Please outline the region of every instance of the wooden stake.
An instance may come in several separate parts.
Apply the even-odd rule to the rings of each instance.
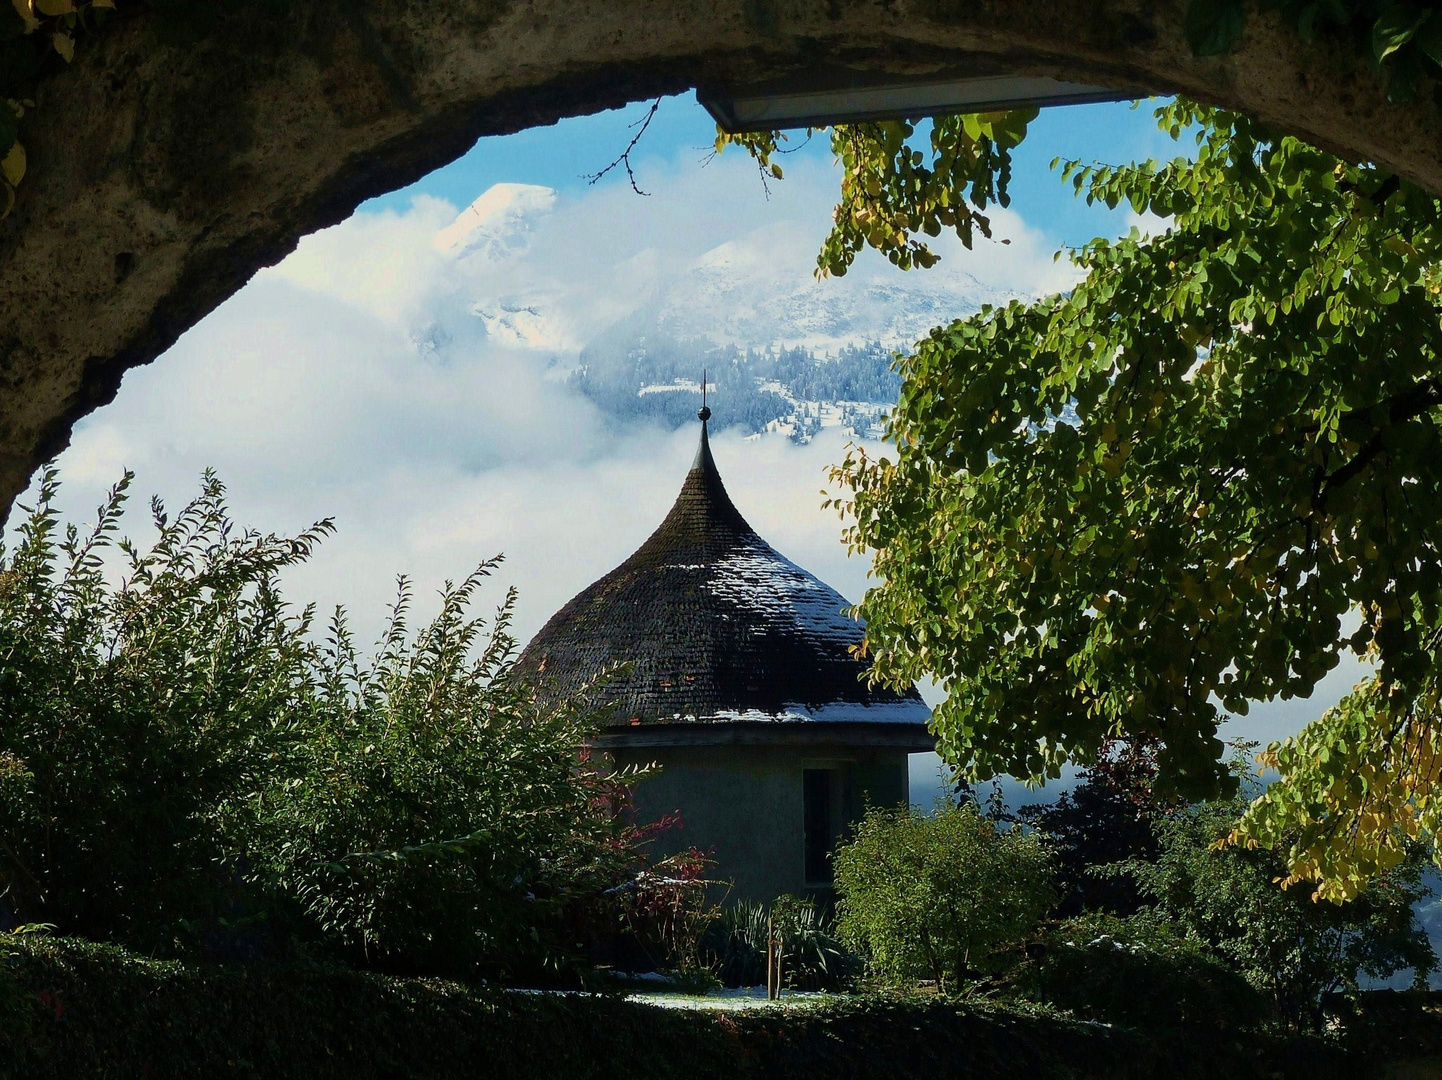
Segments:
[[[778,931],[775,942],[776,956],[776,992],[775,999],[779,1000],[783,979],[783,963],[784,959],[783,938],[782,932]]]
[[[773,919],[772,915],[768,910],[767,929],[767,1001],[778,999],[775,989],[774,964],[775,957]]]

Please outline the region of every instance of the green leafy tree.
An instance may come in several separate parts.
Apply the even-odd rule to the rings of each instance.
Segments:
[[[1101,872],[1104,867],[1135,858],[1151,860],[1159,853],[1153,825],[1168,813],[1179,808],[1178,801],[1158,793],[1154,746],[1113,740],[1104,746],[1093,764],[1081,770],[1076,787],[1061,793],[1055,802],[1022,807],[1017,817],[1046,836],[1057,872],[1062,896],[1058,914],[1070,916],[1083,911],[1104,911],[1124,915],[1136,912],[1143,902],[1132,880]]]
[[[982,814],[973,802],[941,806],[929,817],[907,809],[868,811],[852,841],[839,847],[834,856],[838,938],[865,958],[873,971],[890,983],[926,977],[953,991],[969,979],[996,969],[999,949],[1029,934],[1056,901],[1051,868],[1039,838],[1019,828],[1004,828]]]
[[[1070,294],[993,309],[936,330],[898,363],[904,380],[887,459],[852,451],[834,475],[851,493],[841,504],[853,549],[874,551],[879,584],[860,604],[878,677],[902,682],[933,675],[949,692],[934,718],[946,754],[981,775],[1055,776],[1066,760],[1091,761],[1111,736],[1157,740],[1161,780],[1188,797],[1235,789],[1216,733],[1222,710],[1243,715],[1252,701],[1306,695],[1345,652],[1376,659],[1382,708],[1347,714],[1366,731],[1332,744],[1364,776],[1366,753],[1384,758],[1375,790],[1393,791],[1391,818],[1363,797],[1305,842],[1337,854],[1298,866],[1328,897],[1350,897],[1381,863],[1349,856],[1356,827],[1429,834],[1435,825],[1435,763],[1417,748],[1436,745],[1433,685],[1442,599],[1439,315],[1438,202],[1372,165],[1348,163],[1236,115],[1177,102],[1157,112],[1173,137],[1196,133],[1193,157],[1120,167],[1067,164],[1063,171],[1086,197],[1158,216],[1157,235],[1093,241],[1074,255],[1083,277]],[[1282,752],[1283,791],[1305,792],[1318,760]],[[1297,802],[1276,801],[1281,816],[1252,838],[1271,844],[1302,823]]]
[[[1321,995],[1330,992],[1356,993],[1363,975],[1381,980],[1411,968],[1417,984],[1424,986],[1437,961],[1426,935],[1414,916],[1413,905],[1428,893],[1419,880],[1422,861],[1415,856],[1374,881],[1366,892],[1349,904],[1318,902],[1305,890],[1277,888],[1277,880],[1287,872],[1281,852],[1223,843],[1248,803],[1244,798],[1195,805],[1156,824],[1160,855],[1155,862],[1132,860],[1121,867],[1156,905],[1144,918],[1164,920],[1240,974],[1272,1002],[1280,1017],[1305,1026],[1315,1021]]]

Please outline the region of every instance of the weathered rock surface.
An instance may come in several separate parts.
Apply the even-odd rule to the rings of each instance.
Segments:
[[[1357,54],[1304,45],[1280,24],[1254,18],[1241,51],[1223,58],[1193,58],[1180,32],[1185,0],[440,0],[305,0],[276,21],[245,7],[198,43],[160,33],[152,15],[130,15],[83,44],[72,68],[44,83],[24,133],[31,165],[14,214],[0,225],[0,513],[6,511],[39,464],[65,447],[74,421],[113,398],[125,369],[149,361],[262,267],[283,257],[303,234],[343,219],[361,200],[409,182],[467,151],[474,140],[709,82],[769,78],[826,61],[897,71],[986,66],[1138,91],[1175,92],[1242,109],[1337,152],[1379,160],[1433,190],[1442,191],[1442,121],[1431,102],[1393,107]]]

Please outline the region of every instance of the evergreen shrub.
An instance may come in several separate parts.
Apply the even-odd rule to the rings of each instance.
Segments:
[[[1096,913],[1064,921],[1047,933],[1040,955],[1027,964],[1018,981],[1029,997],[1065,1009],[1080,1018],[1149,1029],[1196,1027],[1235,1030],[1258,1026],[1271,1018],[1270,1004],[1245,978],[1209,952],[1202,943],[1179,932],[1174,926],[1145,911],[1125,919]]]
[[[15,1080],[81,1077],[105,1080],[450,1080],[462,1077],[549,1080],[932,1080],[939,1075],[974,1080],[1149,1080],[1162,1075],[1174,1080],[1341,1080],[1358,1076],[1362,1065],[1325,1040],[1200,1032],[1188,1037],[1077,1023],[1042,1011],[921,999],[838,996],[825,1005],[727,1012],[657,1008],[607,995],[527,993],[355,971],[338,965],[295,963],[204,965],[141,958],[115,947],[58,939],[0,937],[0,948],[18,956],[12,985],[32,1021],[27,1031],[0,1027],[0,1076]]]

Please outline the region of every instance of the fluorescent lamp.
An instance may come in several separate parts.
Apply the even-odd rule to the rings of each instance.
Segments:
[[[1011,108],[1128,100],[1138,95],[1130,92],[1069,83],[1043,76],[990,75],[961,78],[900,79],[890,82],[802,88],[772,85],[698,89],[698,99],[723,130],[731,133],[805,127],[884,119],[910,119],[961,113],[999,111]]]

